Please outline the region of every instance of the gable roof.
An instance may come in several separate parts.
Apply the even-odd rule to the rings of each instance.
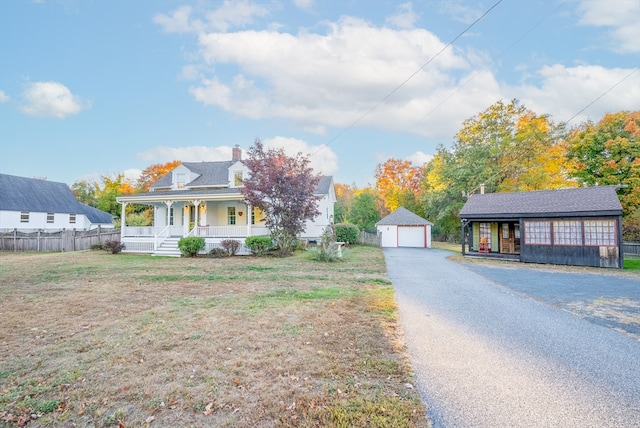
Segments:
[[[499,217],[507,218],[528,217],[556,217],[570,215],[592,216],[599,215],[622,215],[622,208],[616,192],[618,186],[600,186],[568,189],[507,193],[476,194],[469,198],[458,215],[465,218],[476,218]]]
[[[188,187],[221,186],[229,185],[228,170],[236,161],[215,161],[213,162],[183,162],[180,164],[199,176],[185,185]],[[171,187],[172,183],[172,176],[174,169],[163,176],[150,186],[150,189]]]
[[[432,225],[432,223],[403,207],[400,207],[376,223],[376,225],[402,225],[406,226],[423,225]]]
[[[76,214],[84,214],[93,224],[112,224],[113,218],[110,214],[81,203],[77,200],[68,186],[64,183],[0,174],[0,210],[12,211],[46,212]]]

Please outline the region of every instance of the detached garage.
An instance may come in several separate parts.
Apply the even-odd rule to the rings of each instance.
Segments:
[[[382,247],[406,247],[427,248],[431,248],[431,229],[432,223],[410,211],[403,207],[399,208],[379,221],[376,225],[378,233],[381,237],[381,243]]]

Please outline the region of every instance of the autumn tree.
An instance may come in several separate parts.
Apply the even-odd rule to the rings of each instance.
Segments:
[[[97,207],[97,203],[96,192],[98,188],[97,183],[90,183],[86,180],[80,180],[72,183],[71,189],[74,195],[78,201],[85,204],[93,207]]]
[[[121,173],[114,176],[101,176],[103,187],[97,186],[95,195],[97,199],[97,203],[96,207],[101,210],[109,213],[119,219],[121,215],[121,206],[116,200],[117,196],[135,194],[135,187],[124,177],[124,173]]]
[[[335,183],[336,202],[334,210],[335,219],[334,220],[335,223],[343,223],[348,221],[353,204],[355,186],[346,185],[346,184]]]
[[[370,232],[374,231],[376,222],[381,219],[381,215],[379,209],[378,210],[379,202],[377,192],[371,188],[365,188],[357,191],[356,190],[351,209],[347,221],[358,226],[362,230]]]
[[[380,197],[383,202],[387,212],[392,212],[400,206],[403,206],[419,215],[423,214],[422,210],[418,202],[420,194],[420,180],[422,176],[422,167],[413,165],[410,161],[391,158],[376,167],[376,188]]]
[[[582,124],[570,132],[569,139],[570,148],[566,157],[574,163],[573,176],[585,185],[619,185],[626,186],[617,191],[623,208],[623,215],[627,218],[633,215],[638,216],[637,212],[640,206],[640,111],[629,112],[623,111],[613,114],[607,114],[596,124],[589,122]]]
[[[149,187],[159,179],[168,173],[181,164],[182,161],[174,160],[163,164],[154,164],[149,166],[143,170],[140,176],[137,181],[136,186],[139,192],[145,193],[149,191]]]
[[[478,114],[464,121],[450,150],[440,146],[438,153],[425,169],[421,185],[424,194],[423,201],[426,217],[435,223],[434,229],[438,230],[450,240],[458,233],[454,230],[459,227],[458,213],[469,194],[477,193],[483,184],[486,192],[523,191],[575,187],[577,183],[569,177],[570,165],[565,156],[567,146],[563,124],[555,124],[547,116],[538,115],[520,104],[516,99],[508,103],[499,101]]]
[[[265,224],[271,231],[272,238],[279,249],[281,255],[288,255],[296,247],[298,235],[304,232],[307,220],[311,220],[320,214],[317,204],[320,198],[314,193],[320,179],[320,175],[314,175],[308,158],[299,153],[294,157],[287,156],[282,149],[275,149],[265,150],[261,141],[257,138],[248,151],[248,159],[244,161],[250,171],[250,176],[243,181],[242,193],[246,201],[255,207],[259,208],[265,215]]]

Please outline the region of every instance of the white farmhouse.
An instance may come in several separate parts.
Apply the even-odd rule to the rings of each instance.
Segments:
[[[245,202],[241,190],[243,179],[249,176],[249,169],[242,161],[240,147],[234,147],[231,161],[201,162],[183,162],[151,186],[149,193],[121,196],[116,199],[122,205],[122,218],[125,219],[125,209],[128,204],[139,204],[152,206],[154,211],[154,224],[146,227],[122,225],[121,241],[126,245],[125,251],[147,253],[159,255],[180,255],[177,245],[178,239],[188,236],[199,236],[205,238],[207,250],[226,239],[233,239],[242,242],[249,236],[267,236],[271,233],[265,226],[262,213],[256,208]],[[322,232],[333,220],[336,197],[332,176],[323,176],[316,188],[316,194],[321,197],[318,206],[320,214],[311,221],[307,221],[305,231],[300,238],[308,240],[318,240]]]
[[[113,218],[110,214],[79,202],[65,183],[28,178],[4,174],[0,174],[0,229],[16,229],[20,231],[73,229],[80,230],[89,230],[99,227],[113,227]]]

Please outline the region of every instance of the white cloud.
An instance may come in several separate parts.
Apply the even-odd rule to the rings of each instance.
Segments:
[[[404,29],[409,29],[414,28],[415,24],[419,17],[413,10],[412,3],[408,2],[400,5],[399,7],[400,11],[395,15],[391,16],[386,19],[387,24],[397,28]]]
[[[4,91],[0,90],[0,103],[5,103],[10,101],[10,98],[7,94],[6,95]]]
[[[611,41],[611,46],[613,50],[619,53],[631,53],[640,52],[640,2],[636,0],[623,0],[614,2],[608,1],[599,1],[587,0],[580,3],[578,10],[581,15],[580,24],[587,25],[612,28],[609,34]]]
[[[175,160],[186,162],[217,161],[224,161],[231,160],[232,156],[232,147],[228,146],[219,146],[215,147],[209,146],[165,147],[167,146],[160,146],[137,154],[136,158],[151,164],[158,163],[164,163]]]
[[[557,122],[568,120],[599,97],[603,96],[579,116],[572,120],[571,126],[588,119],[599,120],[606,112],[616,112],[622,110],[637,110],[640,106],[640,80],[637,71],[617,86],[632,70],[628,69],[609,69],[599,66],[584,66],[568,67],[557,65],[543,67],[537,73],[541,80],[540,85],[525,85],[512,88],[508,91],[515,95],[529,108],[539,113],[544,112],[552,115],[552,119]]]
[[[435,156],[428,154],[426,154],[420,151],[417,151],[406,158],[411,162],[411,163],[417,166],[420,166],[424,165],[430,161]]]
[[[293,0],[294,5],[300,9],[305,10],[310,10],[313,8],[314,4],[314,0]]]
[[[131,169],[127,169],[123,172],[125,180],[131,183],[136,183],[142,173],[142,170],[138,169],[130,168]]]
[[[258,4],[252,3],[246,0],[225,0],[220,7],[212,11],[204,12],[204,19],[196,18],[192,17],[194,11],[192,7],[188,6],[182,6],[175,10],[170,15],[162,14],[158,14],[154,16],[153,21],[161,26],[165,32],[172,33],[199,33],[205,31],[219,31],[226,32],[231,28],[244,27],[254,22],[254,18],[268,15],[268,9]]]
[[[159,146],[137,154],[136,158],[149,164],[164,163],[174,160],[179,160],[185,162],[218,161],[227,161],[232,159],[232,146],[219,146],[215,147],[203,146],[171,147]],[[332,175],[338,170],[338,158],[331,148],[324,146],[313,146],[302,140],[288,137],[277,136],[262,140],[265,149],[283,149],[288,156],[295,156],[299,153],[310,157],[310,165],[316,173],[321,173],[325,175]],[[246,154],[243,150],[243,158],[246,158]]]
[[[358,121],[358,126],[375,126],[389,129],[415,132],[425,135],[438,134],[442,125],[441,119],[427,123],[418,122],[441,101],[440,97],[453,89],[457,81],[450,75],[472,66],[464,58],[448,49],[421,71],[423,64],[446,46],[434,34],[422,29],[396,31],[388,28],[377,28],[360,19],[346,17],[336,23],[328,24],[326,34],[302,32],[296,35],[271,31],[246,31],[231,33],[213,32],[199,35],[201,60],[207,66],[216,68],[215,74],[210,72],[189,89],[196,99],[206,105],[215,106],[242,116],[253,118],[286,118],[292,120],[302,129],[324,133],[326,127],[346,127]],[[385,102],[365,117],[361,117],[409,77],[418,70],[417,75]],[[448,120],[458,124],[467,112],[469,103],[466,99],[463,104],[452,109],[456,114]],[[224,75],[228,64],[236,71],[233,76]]]
[[[288,156],[296,156],[299,152],[305,156],[309,156],[310,161],[310,165],[313,169],[315,173],[319,173],[325,175],[333,175],[338,169],[338,158],[331,148],[325,145],[317,146],[313,146],[302,140],[288,137],[278,136],[262,140],[263,144],[266,149],[277,149],[282,148]]]
[[[30,83],[22,94],[23,102],[20,108],[22,112],[30,116],[41,117],[49,117],[61,119],[70,115],[74,115],[85,109],[90,108],[90,103],[71,93],[71,92],[64,84],[48,81],[50,82],[36,82]]]
[[[470,24],[480,17],[484,12],[480,9],[471,7],[468,3],[463,0],[445,0],[440,3],[439,11],[440,13],[449,15],[455,20],[463,23]]]

